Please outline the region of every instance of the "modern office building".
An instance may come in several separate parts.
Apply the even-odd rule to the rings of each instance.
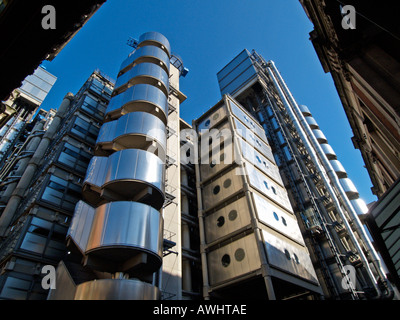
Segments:
[[[50,292],[49,299],[74,299],[81,300],[104,299],[176,299],[195,298],[199,296],[196,280],[192,281],[196,273],[198,262],[195,241],[191,240],[197,233],[192,232],[196,227],[196,211],[192,209],[194,189],[190,173],[194,171],[191,165],[180,166],[180,149],[181,143],[180,128],[191,127],[179,118],[179,106],[187,98],[179,90],[179,78],[185,71],[181,59],[172,53],[168,40],[158,32],[147,32],[140,37],[133,52],[122,63],[110,102],[105,113],[105,121],[101,128],[94,147],[94,155],[89,164],[82,190],[83,199],[77,203],[71,225],[67,235],[69,255],[59,263],[57,270],[57,288]]]
[[[93,154],[94,146],[113,87],[113,82],[96,70],[89,78],[75,96],[68,92],[56,113],[52,110],[39,113],[32,129],[24,144],[14,146],[14,151],[8,159],[9,166],[2,167],[0,230],[1,234],[0,251],[0,299],[20,299],[25,300],[46,299],[48,292],[42,285],[42,270],[45,265],[55,266],[67,254],[65,239],[76,204],[81,198],[81,188],[89,162]]]
[[[298,105],[272,61],[267,62],[255,52],[244,50],[217,74],[222,94],[229,94],[260,122],[265,131],[283,182],[283,189],[288,193],[289,199],[311,258],[317,277],[326,299],[365,299],[377,297],[384,298],[392,297],[393,293],[381,265],[380,259],[371,242],[359,218],[359,214],[364,214],[367,210],[352,182],[348,179],[345,171],[307,107]],[[354,286],[346,285],[350,273],[356,277]],[[288,259],[293,259],[293,255],[288,255]],[[284,254],[282,248],[279,253]]]
[[[43,101],[56,81],[56,77],[48,72],[43,68],[39,66],[32,75],[28,76],[22,83],[21,87],[14,90],[6,101],[1,101],[0,126],[0,167],[4,166],[4,163],[17,141],[23,139],[20,135],[24,133],[25,127],[32,119]]]

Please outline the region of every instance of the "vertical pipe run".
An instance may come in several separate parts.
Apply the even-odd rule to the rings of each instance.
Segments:
[[[356,238],[348,221],[344,214],[335,192],[330,183],[332,181],[343,201],[346,209],[355,223],[357,230],[364,240],[368,247],[368,251],[372,254],[375,266],[381,277],[385,280],[385,277],[381,270],[380,266],[376,264],[379,260],[374,249],[371,249],[372,245],[366,236],[359,220],[340,183],[336,174],[316,139],[308,125],[294,99],[285,85],[283,80],[272,61],[269,61],[270,65],[267,69],[268,73],[272,79],[283,101],[287,106],[287,110],[297,130],[309,153],[317,167],[327,189],[334,202],[335,206],[345,225],[353,242],[357,249],[363,262],[368,274],[371,279],[377,293],[381,294],[374,275],[369,265],[369,263],[357,239]],[[320,163],[320,159],[323,166],[322,168],[318,165]],[[290,99],[290,103],[287,101],[286,96]],[[279,80],[274,77],[276,73]],[[327,171],[322,169],[326,167]],[[305,129],[307,133],[304,132],[303,128]]]
[[[64,98],[49,128],[46,132],[36,150],[17,185],[11,196],[3,213],[0,219],[0,237],[6,236],[8,231],[9,225],[12,220],[28,186],[30,184],[38,166],[46,150],[55,134],[58,130],[61,121],[68,110],[73,99],[73,93],[68,93]]]

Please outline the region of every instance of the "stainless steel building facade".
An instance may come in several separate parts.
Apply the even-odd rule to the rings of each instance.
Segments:
[[[348,179],[345,171],[307,107],[298,105],[273,62],[265,60],[255,52],[244,50],[217,74],[222,94],[230,94],[259,121],[265,131],[281,175],[284,187],[287,191],[303,237],[310,254],[324,297],[330,299],[351,299],[392,298],[393,291],[382,268],[380,259],[371,242],[359,218],[367,210],[352,182]],[[355,280],[348,279],[350,274],[355,275]]]

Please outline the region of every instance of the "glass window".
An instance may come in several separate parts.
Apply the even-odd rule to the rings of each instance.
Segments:
[[[32,252],[52,258],[61,258],[65,251],[65,246],[64,241],[67,233],[68,227],[54,223],[37,217],[33,217],[31,221],[28,229],[25,235],[21,244],[20,249]]]
[[[71,182],[66,181],[53,175],[52,175],[48,184],[44,190],[41,199],[49,203],[67,210],[73,211],[75,207],[76,202],[81,199],[81,186]]]

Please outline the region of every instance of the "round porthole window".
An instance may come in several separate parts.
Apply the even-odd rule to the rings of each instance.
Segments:
[[[274,187],[271,187],[272,192],[276,195],[277,193]]]
[[[240,262],[241,261],[245,258],[245,251],[241,248],[240,248],[236,250],[234,255],[236,260]]]
[[[220,190],[220,186],[218,185],[214,187],[213,192],[214,195],[218,194]]]
[[[222,227],[223,226],[225,222],[225,218],[222,216],[220,216],[217,220],[217,225],[218,227]]]
[[[231,210],[228,215],[228,217],[230,221],[234,221],[237,217],[237,211],[235,210]]]
[[[265,181],[263,181],[266,188],[269,189],[268,183]]]
[[[298,256],[295,254],[293,254],[295,262],[297,263],[295,264],[299,264],[300,262]]]
[[[262,162],[259,156],[257,155],[256,154],[256,158],[259,163],[261,163]]]
[[[277,213],[275,212],[273,212],[273,215],[276,220],[279,221],[279,217]]]
[[[291,260],[290,254],[288,250],[286,248],[284,251],[285,255],[288,260]]]
[[[287,226],[287,223],[284,217],[281,217],[282,223],[285,225],[283,226]]]
[[[205,125],[207,128],[210,124],[210,120],[208,120],[210,119],[206,120]]]
[[[222,256],[221,261],[221,262],[224,267],[228,267],[231,261],[230,256],[227,254],[226,254]]]
[[[217,113],[213,115],[213,120],[217,120],[219,117],[219,113]]]
[[[231,178],[230,180],[229,178],[225,180],[223,184],[224,188],[227,188],[231,186]]]

